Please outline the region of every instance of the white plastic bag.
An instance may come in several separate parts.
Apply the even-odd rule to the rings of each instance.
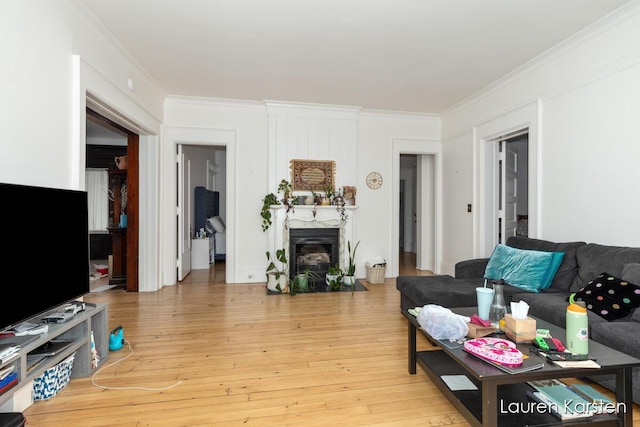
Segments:
[[[421,327],[434,339],[440,339],[459,340],[467,336],[469,330],[467,323],[471,320],[467,317],[453,313],[450,309],[434,304],[428,304],[423,307],[418,314],[417,320]]]

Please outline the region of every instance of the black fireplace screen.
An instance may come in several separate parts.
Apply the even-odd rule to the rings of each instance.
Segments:
[[[340,242],[339,235],[340,228],[293,228],[289,230],[289,249],[290,275],[292,276],[307,269],[315,271],[323,281],[330,265],[339,265]]]

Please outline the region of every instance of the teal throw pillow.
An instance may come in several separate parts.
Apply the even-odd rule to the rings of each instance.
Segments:
[[[495,280],[503,279],[507,284],[532,292],[538,292],[549,287],[562,261],[564,254],[563,252],[551,252],[519,249],[510,247],[499,243],[494,249],[485,270],[484,278]]]
[[[553,255],[551,263],[547,272],[547,276],[544,281],[546,284],[545,286],[544,284],[542,289],[546,289],[550,287],[557,272],[563,260],[564,256],[564,252],[549,252]]]

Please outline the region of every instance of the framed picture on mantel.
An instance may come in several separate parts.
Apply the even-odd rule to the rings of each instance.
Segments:
[[[330,185],[335,189],[335,161],[323,160],[305,160],[295,159],[290,161],[292,188],[293,191],[324,191]]]

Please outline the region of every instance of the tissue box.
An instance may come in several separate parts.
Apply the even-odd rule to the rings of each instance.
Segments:
[[[517,343],[531,342],[536,336],[536,320],[530,317],[523,319],[519,319],[513,318],[511,314],[505,314],[505,333],[509,339]]]

